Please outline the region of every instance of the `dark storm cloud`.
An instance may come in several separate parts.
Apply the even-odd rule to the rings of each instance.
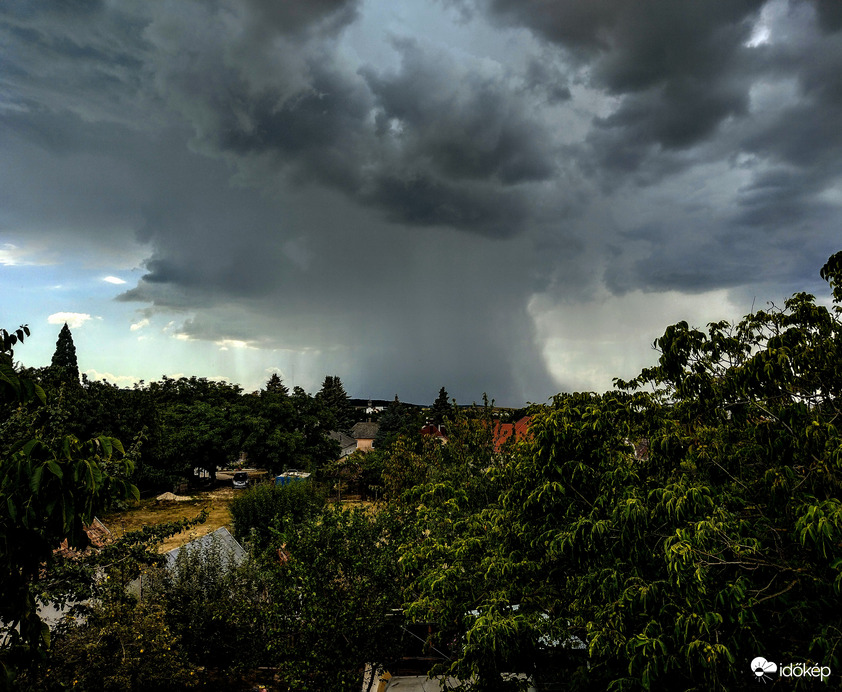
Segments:
[[[819,18],[819,23],[823,31],[833,33],[842,30],[842,4],[835,2],[829,2],[825,0],[813,0],[813,4]]]
[[[304,30],[310,30],[315,26],[318,30],[329,33],[335,33],[352,21],[357,16],[359,0],[308,0],[304,2],[278,2],[274,0],[246,0],[243,4],[251,15],[250,28],[259,33],[265,32],[270,33],[276,32],[293,35]]]
[[[739,190],[738,203],[740,210],[736,218],[737,223],[749,226],[770,229],[798,226],[801,221],[829,209],[831,205],[823,204],[814,198],[814,183],[804,178],[808,177],[787,169],[772,169],[756,176],[752,182]]]
[[[681,3],[664,0],[630,3],[620,0],[600,0],[584,3],[571,0],[549,3],[532,0],[490,0],[491,10],[508,21],[519,21],[548,40],[566,49],[585,68],[585,78],[593,85],[615,95],[628,97],[612,115],[597,122],[603,129],[623,128],[625,137],[644,144],[657,144],[667,149],[691,146],[711,134],[726,117],[745,113],[748,82],[735,69],[743,58],[746,42],[763,0],[746,0],[723,3],[718,1]]]
[[[485,236],[499,238],[515,235],[520,231],[529,212],[525,201],[515,193],[491,189],[487,186],[477,186],[467,182],[447,183],[423,174],[410,173],[398,178],[396,172],[388,171],[373,181],[372,189],[363,196],[364,200],[386,211],[386,216],[390,221],[422,226],[445,226],[473,231]]]
[[[555,166],[551,132],[528,115],[514,88],[506,85],[504,76],[462,73],[451,60],[433,56],[415,42],[395,42],[402,57],[400,68],[386,73],[365,67],[358,75],[345,72],[324,54],[310,56],[306,62],[308,86],[290,96],[266,88],[255,96],[236,70],[217,63],[212,55],[202,74],[213,68],[212,87],[204,90],[186,112],[195,124],[202,148],[231,157],[246,173],[255,158],[272,157],[277,169],[286,171],[290,180],[320,184],[338,189],[362,204],[380,210],[393,222],[422,226],[443,225],[494,237],[517,233],[528,218],[529,195],[522,185],[551,179]],[[177,75],[167,86],[182,92],[196,77]]]
[[[534,58],[529,61],[525,76],[526,88],[533,92],[545,95],[547,102],[553,104],[568,101],[573,97],[568,85],[568,77],[564,71],[557,66],[550,64],[546,57],[542,55],[542,59]]]
[[[658,243],[636,244],[646,259],[617,256],[606,279],[617,291],[639,286],[651,290],[704,290],[774,277],[784,252],[813,253],[811,261],[790,262],[790,266],[820,265],[832,245],[840,201],[834,197],[842,177],[842,76],[842,16],[837,3],[764,1],[675,3],[665,0],[637,3],[615,0],[542,2],[538,0],[481,0],[476,3],[502,24],[521,24],[569,57],[576,70],[575,80],[618,99],[608,114],[595,117],[583,144],[573,147],[578,165],[608,196],[632,184],[642,196],[660,197],[657,187],[667,185],[681,195],[673,180],[683,177],[691,184],[696,169],[731,157],[738,186],[717,192],[695,212],[679,215],[677,205],[661,211],[675,225],[665,228]],[[801,236],[802,244],[785,242],[784,235]]]
[[[376,100],[378,134],[385,137],[391,135],[401,149],[404,160],[428,162],[434,172],[451,179],[495,179],[506,185],[548,179],[554,171],[552,148],[547,146],[550,134],[529,117],[500,77],[477,74],[460,74],[449,60],[434,59],[414,41],[396,42],[402,58],[400,70],[384,74],[367,67],[362,73]]]

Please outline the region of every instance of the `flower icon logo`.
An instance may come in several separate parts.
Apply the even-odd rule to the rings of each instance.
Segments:
[[[765,683],[766,681],[771,679],[771,674],[776,673],[778,669],[778,667],[776,663],[769,661],[762,657],[757,657],[750,663],[751,669],[759,681],[761,680]]]

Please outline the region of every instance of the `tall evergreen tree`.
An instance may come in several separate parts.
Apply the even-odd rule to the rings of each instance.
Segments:
[[[453,407],[449,400],[449,396],[445,388],[441,387],[439,394],[430,410],[430,414],[433,422],[437,425],[441,425],[445,423],[446,419],[450,418],[453,412]]]
[[[73,342],[72,335],[67,323],[65,323],[59,334],[56,344],[56,348],[51,360],[51,368],[54,374],[60,381],[78,385],[79,383],[79,372],[75,346]]]
[[[350,398],[346,392],[339,376],[333,375],[326,376],[321,389],[316,395],[317,400],[334,418],[335,428],[339,430],[348,430],[354,423],[354,410],[350,403]]]
[[[277,373],[273,373],[267,382],[265,388],[265,392],[268,394],[278,394],[286,397],[289,393],[288,388],[283,383],[281,379]]]

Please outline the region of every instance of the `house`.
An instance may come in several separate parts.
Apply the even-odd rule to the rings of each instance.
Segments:
[[[446,444],[447,440],[445,426],[437,424],[428,421],[420,430],[420,435],[427,437],[432,437],[442,444]]]
[[[375,422],[359,422],[354,425],[351,431],[352,436],[356,441],[356,450],[365,451],[372,449],[374,440],[379,429],[379,424]]]

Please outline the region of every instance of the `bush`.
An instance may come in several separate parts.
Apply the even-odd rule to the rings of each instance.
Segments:
[[[208,548],[181,549],[174,565],[168,568],[159,568],[149,573],[143,597],[162,604],[167,624],[180,639],[182,648],[191,663],[224,671],[237,671],[262,664],[264,629],[260,623],[265,586],[260,574],[249,560],[239,565],[233,560],[222,543],[215,540]]]
[[[266,484],[250,488],[232,502],[229,507],[233,522],[234,535],[239,539],[252,538],[258,548],[265,547],[273,534],[273,529],[283,531],[285,525],[299,523],[317,513],[325,504],[325,494],[310,481],[296,481],[283,486],[277,486]]]
[[[179,646],[179,639],[167,624],[163,609],[160,605],[147,602],[111,602],[93,606],[83,624],[72,625],[56,635],[48,667],[42,679],[32,689],[46,690],[73,689],[108,692],[144,690],[182,690],[196,685],[196,675]]]

